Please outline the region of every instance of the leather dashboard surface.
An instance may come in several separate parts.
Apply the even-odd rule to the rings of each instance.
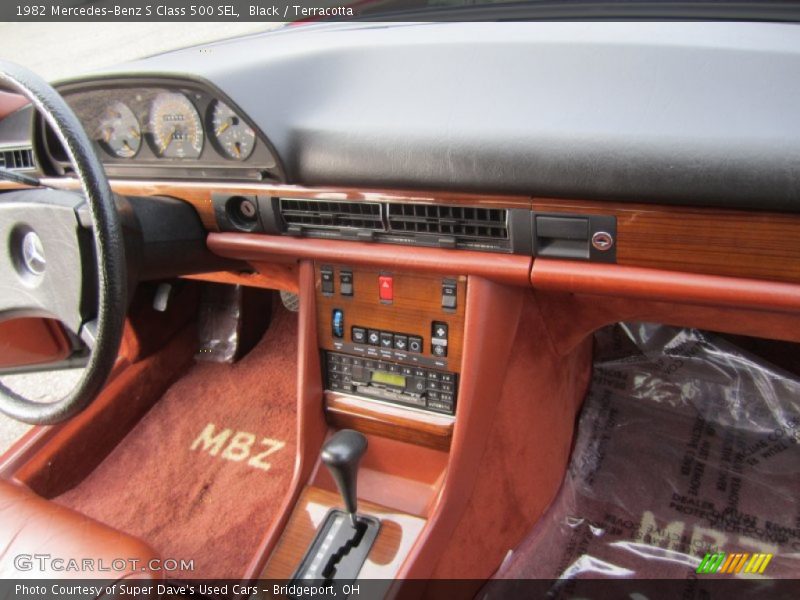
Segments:
[[[800,121],[795,100],[800,94],[800,79],[789,74],[800,72],[800,29],[794,24],[733,22],[509,23],[325,24],[294,27],[149,58],[107,71],[116,75],[168,75],[204,78],[229,95],[269,137],[285,166],[289,184],[379,186],[593,198],[800,212]]]

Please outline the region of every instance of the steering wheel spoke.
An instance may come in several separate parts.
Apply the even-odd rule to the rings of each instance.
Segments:
[[[66,420],[84,409],[99,393],[114,365],[122,336],[127,300],[127,272],[121,224],[114,197],[93,146],[80,122],[60,95],[46,82],[26,69],[0,60],[0,86],[5,85],[24,95],[42,115],[64,146],[82,186],[82,193],[40,188],[2,193],[0,197],[0,235],[5,245],[0,257],[0,319],[27,316],[55,317],[85,341],[92,351],[81,379],[67,396],[53,403],[33,402],[0,385],[0,411],[16,419],[35,424],[51,424]]]

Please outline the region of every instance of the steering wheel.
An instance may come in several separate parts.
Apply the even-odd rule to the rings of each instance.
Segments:
[[[40,188],[0,193],[0,235],[3,245],[0,255],[0,319],[35,316],[58,319],[89,346],[91,353],[81,378],[69,394],[57,401],[49,403],[33,402],[0,384],[0,412],[18,420],[33,424],[53,424],[66,420],[83,410],[100,392],[115,363],[122,337],[127,301],[127,267],[120,220],[111,188],[91,142],[78,119],[62,97],[44,80],[27,69],[13,63],[0,60],[0,85],[25,96],[41,114],[64,146],[82,187],[82,193]]]

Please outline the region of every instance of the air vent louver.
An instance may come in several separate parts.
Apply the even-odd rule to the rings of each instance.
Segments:
[[[277,208],[284,226],[283,231],[291,235],[376,242],[433,247],[458,248],[495,252],[512,252],[508,210],[502,209],[460,206],[400,203],[365,202],[277,198]]]
[[[0,167],[10,170],[29,170],[34,168],[34,162],[32,149],[28,148],[22,148],[24,149],[0,150]]]
[[[298,227],[304,229],[358,229],[374,231],[384,231],[381,209],[381,204],[369,202],[326,201],[280,198],[279,203],[280,215],[290,230]]]
[[[504,250],[510,248],[507,220],[507,210],[501,209],[437,205],[405,204],[388,204],[388,223],[390,232],[409,234],[428,234],[453,238],[457,247],[499,250]]]

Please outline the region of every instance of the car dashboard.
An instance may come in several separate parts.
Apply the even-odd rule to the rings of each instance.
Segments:
[[[330,428],[356,428],[380,439],[364,499],[409,517],[403,548],[369,574],[375,577],[488,577],[554,498],[566,468],[576,412],[591,375],[592,331],[627,318],[799,342],[800,336],[800,119],[795,118],[799,79],[785,76],[800,67],[800,33],[795,25],[762,23],[593,23],[478,23],[314,25],[172,52],[57,85],[93,140],[116,194],[179,199],[192,206],[207,233],[206,247],[235,267],[198,269],[182,279],[282,290],[299,296],[298,407],[302,436],[289,502],[329,505],[314,453]],[[61,144],[28,107],[0,119],[0,153],[9,164],[54,186],[76,187]],[[297,514],[271,531],[248,576],[288,579],[299,557],[291,554],[312,536]],[[513,494],[499,495],[489,460],[500,467],[502,482],[533,498],[518,521],[499,532],[480,512],[517,513]],[[536,440],[523,468],[512,456],[521,440]],[[486,540],[485,556],[467,549],[476,536]]]

